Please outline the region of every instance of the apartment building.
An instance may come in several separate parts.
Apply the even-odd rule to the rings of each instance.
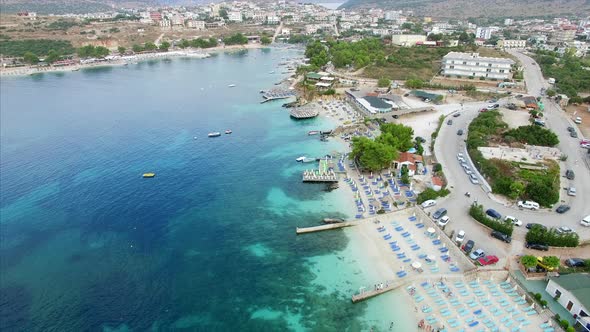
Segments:
[[[442,66],[442,74],[445,75],[465,77],[483,77],[489,79],[495,79],[500,80],[512,78],[511,66],[515,63],[513,60],[506,58],[480,57],[478,53],[449,52],[448,54],[443,57]]]
[[[526,40],[500,40],[496,43],[498,48],[507,49],[524,49],[526,46]]]

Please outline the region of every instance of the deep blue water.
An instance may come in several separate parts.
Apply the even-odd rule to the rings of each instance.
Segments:
[[[212,331],[280,331],[284,330],[353,331],[362,329],[363,305],[350,305],[350,289],[330,291],[314,282],[307,261],[309,257],[334,253],[346,247],[347,239],[340,231],[296,238],[294,227],[318,223],[319,218],[344,213],[332,200],[338,193],[324,194],[321,186],[301,184],[299,175],[304,166],[293,162],[300,154],[323,155],[339,147],[334,143],[323,143],[304,134],[311,129],[327,129],[327,120],[293,121],[279,103],[260,104],[259,90],[273,87],[280,76],[269,74],[284,57],[293,57],[296,52],[275,49],[236,54],[222,54],[206,59],[178,59],[12,79],[1,79],[0,219],[0,329],[4,331],[101,331],[110,329]],[[231,128],[234,134],[208,139],[207,132]],[[155,179],[142,179],[142,172],[157,172]]]

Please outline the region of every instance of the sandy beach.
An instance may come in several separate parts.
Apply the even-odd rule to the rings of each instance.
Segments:
[[[29,66],[10,68],[4,68],[0,67],[0,77],[20,76],[24,76],[41,73],[51,73],[77,71],[83,69],[108,66],[122,66],[137,62],[176,57],[183,57],[204,58],[209,57],[213,53],[263,48],[262,44],[249,44],[247,45],[241,45],[221,46],[205,49],[188,49],[165,52],[149,53],[145,53],[114,58],[111,60],[99,62],[55,67],[54,66],[40,67]]]

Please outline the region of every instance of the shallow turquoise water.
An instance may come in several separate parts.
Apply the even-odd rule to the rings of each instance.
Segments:
[[[338,265],[333,262],[349,244],[346,236],[340,231],[295,237],[294,227],[315,224],[325,216],[349,216],[346,203],[340,192],[324,193],[321,186],[300,183],[300,173],[306,166],[293,162],[299,155],[320,156],[342,148],[334,142],[325,143],[305,134],[310,129],[330,129],[330,122],[322,118],[296,123],[278,103],[260,104],[259,90],[270,88],[281,76],[268,74],[284,58],[298,54],[294,51],[275,49],[220,55],[207,59],[180,59],[146,62],[134,65],[1,80],[0,237],[0,329],[4,331],[113,331],[180,330],[203,331],[281,331],[285,330],[356,331],[387,325],[391,318],[366,319],[368,304],[351,305],[350,296],[364,277],[353,260]],[[234,134],[212,139],[207,138],[207,133],[231,128]],[[330,275],[314,270],[314,260],[324,264]],[[157,172],[155,179],[141,179],[142,172]]]

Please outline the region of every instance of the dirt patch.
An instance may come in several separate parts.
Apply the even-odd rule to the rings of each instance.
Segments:
[[[588,104],[584,104],[580,105],[572,105],[565,107],[565,111],[572,120],[578,117],[582,117],[582,123],[577,125],[581,132],[582,132],[583,136],[587,138],[590,137],[590,111],[589,113],[590,105]]]
[[[503,121],[507,123],[510,128],[517,128],[517,127],[530,125],[529,118],[530,116],[528,112],[523,110],[515,110],[499,109],[503,117]]]

